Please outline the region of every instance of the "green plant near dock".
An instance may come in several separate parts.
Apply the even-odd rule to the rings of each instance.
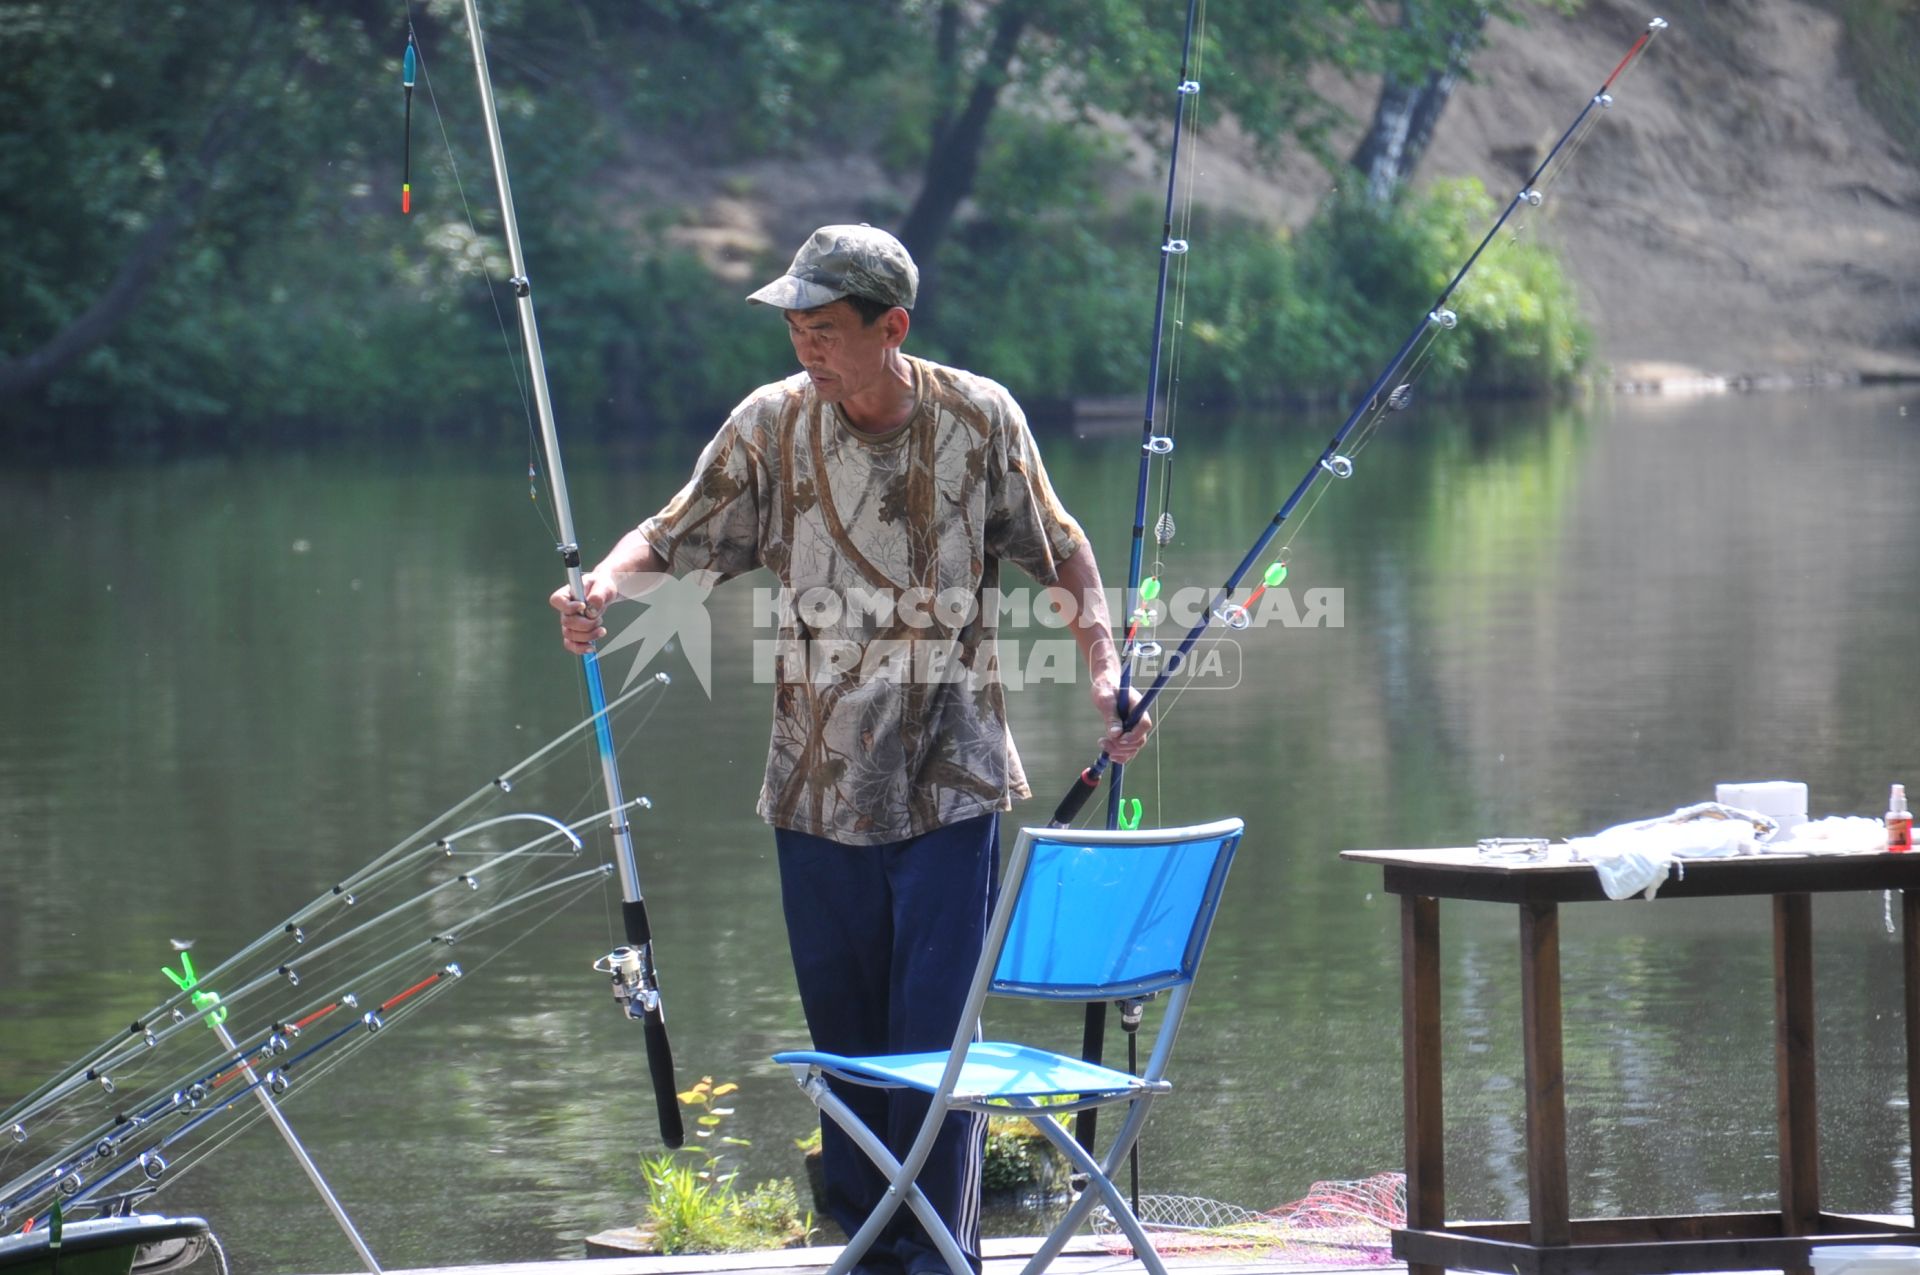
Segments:
[[[1047,1188],[1064,1179],[1067,1169],[1066,1161],[1025,1115],[1010,1115],[989,1117],[982,1184],[987,1192],[1023,1192]],[[821,1131],[817,1128],[795,1142],[796,1147],[810,1160],[821,1153]]]
[[[1047,1187],[1064,1178],[1065,1160],[1025,1115],[989,1118],[982,1186],[987,1191],[1026,1191]]]
[[[768,1180],[743,1190],[738,1183],[738,1169],[726,1167],[724,1147],[749,1146],[749,1142],[720,1132],[733,1109],[718,1102],[736,1092],[739,1086],[705,1077],[678,1097],[693,1119],[695,1143],[679,1151],[647,1157],[640,1164],[648,1198],[640,1229],[651,1236],[655,1251],[664,1254],[743,1252],[805,1245],[813,1232],[813,1213],[802,1208],[792,1179]]]

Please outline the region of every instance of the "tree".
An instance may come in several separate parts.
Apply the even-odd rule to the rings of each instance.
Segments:
[[[0,84],[0,232],[13,250],[13,284],[0,299],[0,400],[41,398],[55,379],[104,345],[169,281],[201,304],[262,224],[289,214],[311,166],[337,148],[335,106],[312,92],[326,80],[325,58],[341,35],[339,19],[292,5],[255,5],[246,24],[215,6],[172,4],[130,22],[124,7],[104,0],[71,0],[61,4],[0,8],[0,47],[11,71]],[[133,375],[159,396],[194,396],[190,374],[159,359]]]
[[[1408,51],[1426,55],[1386,66],[1371,123],[1348,162],[1361,175],[1364,198],[1370,206],[1385,207],[1418,167],[1440,117],[1480,41],[1491,13],[1483,0],[1469,0],[1465,6],[1445,0],[1402,0],[1400,26],[1409,33]]]
[[[983,3],[943,0],[926,8],[922,44],[931,53],[934,94],[919,190],[903,222],[903,238],[924,266],[932,266],[959,209],[971,192],[994,112],[1013,91],[1041,109],[1115,113],[1146,129],[1170,121],[1186,5],[1178,0],[1008,0]],[[1416,124],[1430,131],[1439,109],[1490,15],[1510,19],[1512,6],[1502,0],[1407,0],[1398,22],[1382,22],[1372,7],[1357,0],[1294,0],[1280,7],[1267,0],[1212,0],[1196,60],[1206,65],[1203,88],[1214,112],[1228,112],[1256,141],[1271,148],[1287,140],[1305,147],[1335,167],[1326,138],[1342,117],[1308,86],[1309,72],[1327,67],[1349,77],[1379,73],[1395,84],[1445,79],[1419,96]]]

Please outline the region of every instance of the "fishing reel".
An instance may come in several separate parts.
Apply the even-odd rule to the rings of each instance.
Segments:
[[[660,1013],[661,997],[649,946],[622,945],[593,963],[594,970],[609,975],[614,998],[630,1018],[643,1019]]]

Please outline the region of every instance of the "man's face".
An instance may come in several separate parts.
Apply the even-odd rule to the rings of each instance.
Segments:
[[[854,308],[843,300],[812,310],[787,310],[784,315],[796,356],[823,401],[839,404],[883,384],[888,372],[888,354],[900,341],[892,334],[903,311],[892,311],[866,326]]]

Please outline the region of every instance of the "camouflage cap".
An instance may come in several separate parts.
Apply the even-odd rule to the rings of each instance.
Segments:
[[[893,235],[865,224],[824,226],[816,230],[797,252],[786,274],[748,296],[748,301],[791,311],[813,309],[854,294],[886,304],[911,309],[917,295],[918,271],[905,246]]]

